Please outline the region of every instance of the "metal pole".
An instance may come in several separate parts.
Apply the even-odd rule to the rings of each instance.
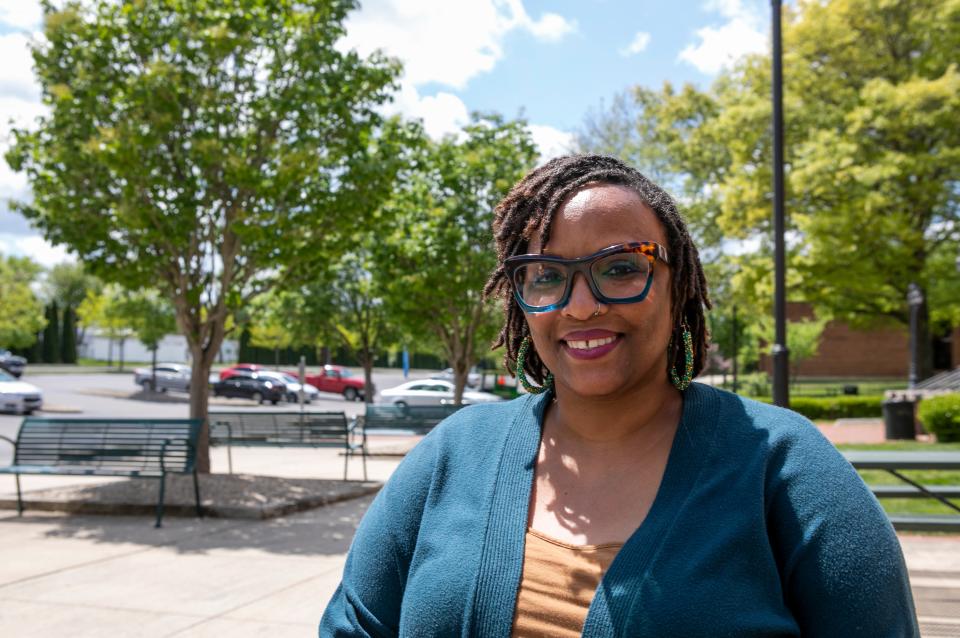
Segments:
[[[919,310],[923,303],[923,294],[918,284],[912,281],[908,286],[907,300],[909,309],[909,343],[910,357],[908,379],[908,389],[914,389],[918,381],[920,351],[918,330],[919,326]]]
[[[785,242],[784,199],[784,140],[783,121],[781,16],[781,0],[771,0],[773,12],[772,33],[773,162],[774,218],[775,270],[775,342],[772,349],[773,363],[773,401],[776,406],[789,407],[789,354],[786,335]]]

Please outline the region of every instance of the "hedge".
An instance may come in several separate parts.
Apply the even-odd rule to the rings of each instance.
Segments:
[[[938,442],[960,442],[960,394],[956,393],[929,397],[920,401],[918,412],[918,417],[926,430],[931,433],[936,435]]]
[[[811,420],[829,420],[843,418],[881,418],[883,395],[842,395],[831,397],[795,397],[790,400],[790,409],[801,414]],[[767,397],[757,398],[755,399],[763,402],[770,403],[771,399]]]

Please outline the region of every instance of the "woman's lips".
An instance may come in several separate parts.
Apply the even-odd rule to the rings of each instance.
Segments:
[[[621,340],[621,335],[607,331],[583,331],[569,334],[561,341],[564,352],[576,359],[595,359],[603,356],[618,346]]]

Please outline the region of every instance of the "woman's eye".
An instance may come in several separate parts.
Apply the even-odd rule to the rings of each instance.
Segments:
[[[556,285],[564,281],[562,273],[560,271],[553,269],[543,269],[538,272],[532,277],[531,282],[533,285],[542,286]]]
[[[641,270],[635,263],[629,262],[617,262],[606,266],[603,270],[602,275],[605,277],[625,277],[635,275],[641,272]]]

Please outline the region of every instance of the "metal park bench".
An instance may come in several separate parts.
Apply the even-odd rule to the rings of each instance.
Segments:
[[[857,470],[866,469],[884,470],[902,481],[906,485],[880,485],[870,486],[871,491],[879,498],[933,498],[957,513],[950,515],[890,515],[890,521],[897,530],[934,531],[960,531],[960,503],[949,500],[960,498],[960,486],[939,486],[923,485],[903,474],[902,470],[960,470],[960,452],[894,451],[844,451],[844,456]]]
[[[202,516],[196,466],[196,447],[201,421],[193,419],[81,419],[28,417],[23,420],[16,441],[0,436],[14,446],[14,458],[11,466],[0,468],[0,473],[16,475],[18,514],[22,515],[24,508],[19,475],[53,475],[108,476],[159,479],[158,497],[155,526],[160,528],[164,512],[165,478],[168,473],[192,473],[197,515]]]
[[[436,426],[441,421],[455,412],[463,406],[443,404],[439,405],[415,406],[398,406],[390,404],[367,404],[363,420],[363,428],[365,433],[370,429],[387,430],[397,430],[410,431],[417,434],[426,434]]]
[[[349,459],[357,454],[363,458],[363,477],[367,480],[365,433],[357,430],[355,422],[349,422],[344,412],[271,412],[250,411],[246,412],[210,412],[208,416],[211,445],[227,445],[229,473],[233,472],[231,446],[306,447],[342,447],[344,456],[344,480],[347,480]]]

